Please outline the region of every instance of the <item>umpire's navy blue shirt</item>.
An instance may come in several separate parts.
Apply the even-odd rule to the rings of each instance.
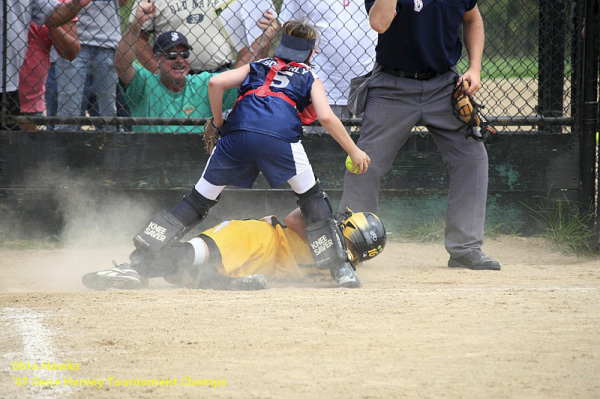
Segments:
[[[387,31],[379,35],[376,50],[376,62],[385,67],[393,68],[408,72],[444,72],[457,63],[461,55],[462,45],[459,36],[459,32],[465,13],[475,7],[477,0],[398,0],[396,7],[396,15]],[[368,14],[376,0],[365,0],[365,6]]]

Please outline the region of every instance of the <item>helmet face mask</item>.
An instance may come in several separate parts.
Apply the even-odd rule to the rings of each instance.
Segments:
[[[387,237],[384,225],[376,215],[370,212],[361,212],[355,213],[347,208],[343,215],[344,219],[341,223],[342,231],[345,237],[350,241],[353,252],[359,262],[370,260],[382,252],[385,246]]]

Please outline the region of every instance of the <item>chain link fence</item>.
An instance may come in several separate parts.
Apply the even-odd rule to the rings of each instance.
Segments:
[[[211,115],[207,94],[207,80],[213,74],[273,53],[280,36],[279,24],[290,18],[307,19],[320,29],[322,36],[314,62],[317,74],[324,80],[330,101],[346,125],[358,126],[360,121],[343,112],[350,79],[370,71],[374,60],[376,35],[369,25],[363,1],[347,0],[302,1],[275,0],[156,0],[150,17],[134,40],[126,43],[133,63],[119,62],[119,42],[125,38],[138,9],[146,0],[95,0],[80,13],[78,19],[60,27],[29,25],[27,2],[3,1],[2,51],[2,124],[19,123],[23,129],[87,130],[202,133],[203,122]],[[475,98],[485,105],[484,115],[502,131],[541,130],[552,133],[569,133],[573,124],[576,91],[574,65],[579,55],[575,45],[581,35],[581,1],[551,0],[502,0],[494,2],[480,2],[479,7],[484,20],[486,35],[482,75],[483,87]],[[185,61],[180,53],[175,60],[166,60],[164,54],[153,54],[152,45],[158,34],[175,29],[187,37],[192,48]],[[164,77],[182,72],[188,60],[192,84],[180,92],[164,88]],[[223,102],[230,108],[238,95],[234,90]],[[265,12],[278,17],[264,30]],[[464,53],[458,69],[464,72],[467,68],[467,57]],[[20,108],[15,111],[15,91],[19,87]],[[28,118],[11,119],[11,115],[21,114]]]

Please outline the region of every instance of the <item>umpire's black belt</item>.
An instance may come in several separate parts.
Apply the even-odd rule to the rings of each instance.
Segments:
[[[440,73],[434,72],[408,72],[393,68],[388,67],[384,67],[383,72],[391,75],[403,78],[407,78],[417,80],[428,80],[440,75]]]

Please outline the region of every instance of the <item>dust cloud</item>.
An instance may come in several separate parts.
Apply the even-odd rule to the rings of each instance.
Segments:
[[[172,201],[157,200],[150,189],[134,193],[130,191],[104,187],[101,183],[84,176],[74,176],[59,172],[48,167],[30,176],[27,188],[39,188],[41,180],[46,187],[51,186],[51,190],[44,190],[48,198],[47,204],[56,216],[51,227],[57,231],[56,236],[49,239],[55,244],[47,245],[35,240],[30,249],[3,249],[4,258],[0,262],[0,266],[19,275],[19,270],[36,270],[36,274],[24,273],[20,284],[8,286],[0,282],[0,292],[30,292],[34,290],[45,292],[64,292],[85,290],[80,277],[88,272],[112,267],[113,261],[117,264],[128,262],[129,255],[134,248],[132,240],[137,231],[162,207],[170,210],[182,197],[175,194]],[[296,207],[294,194],[289,190],[282,189],[268,195],[261,194],[262,189],[254,190],[226,189],[222,194],[222,198],[204,221],[189,232],[183,239],[186,240],[225,220],[248,218],[258,218],[272,214],[283,220],[287,214]],[[48,219],[38,218],[36,228],[49,223]],[[27,237],[28,231],[24,231],[19,233]],[[188,189],[193,187],[193,181]]]

